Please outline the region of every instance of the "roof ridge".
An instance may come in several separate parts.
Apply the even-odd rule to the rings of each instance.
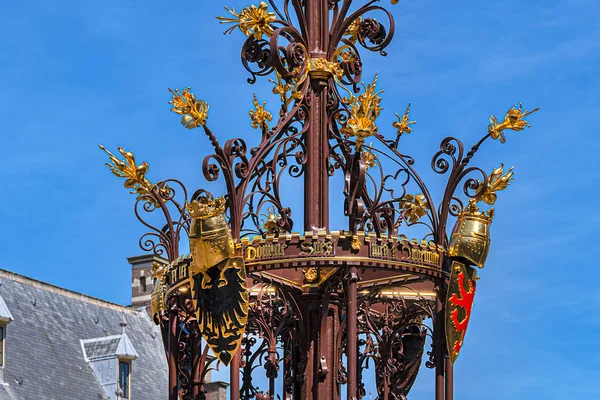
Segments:
[[[32,278],[2,269],[0,269],[0,278],[4,278],[12,280],[16,282],[47,291],[77,300],[103,307],[124,312],[128,312],[132,314],[141,313],[139,310],[130,306],[126,306],[88,295],[58,286]]]

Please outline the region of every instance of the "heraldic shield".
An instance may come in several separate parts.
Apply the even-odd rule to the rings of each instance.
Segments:
[[[225,208],[225,198],[210,199],[204,196],[187,206],[192,220],[189,236],[191,253],[193,262],[189,269],[192,282],[192,300],[200,332],[215,355],[223,364],[228,365],[239,348],[248,318],[249,296],[246,281],[246,274],[243,258],[235,255],[235,247],[224,216]]]
[[[476,269],[456,261],[451,264],[451,275],[447,295],[445,316],[446,340],[449,358],[452,363],[456,361],[462,346],[470,318],[473,304],[476,287],[477,272]]]

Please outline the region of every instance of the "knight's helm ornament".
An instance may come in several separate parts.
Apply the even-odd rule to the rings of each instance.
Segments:
[[[476,202],[471,201],[463,212],[459,213],[458,220],[453,229],[450,243],[449,254],[452,257],[465,259],[470,263],[480,268],[484,267],[489,252],[490,242],[490,228],[495,210],[492,208],[486,212],[480,212]]]
[[[167,265],[156,262],[153,262],[151,270],[155,281],[153,289],[151,296],[151,302],[152,318],[155,323],[159,326],[162,315],[166,308],[164,303],[165,285],[165,276],[167,272]]]
[[[191,253],[193,261],[189,268],[192,282],[192,298],[196,316],[201,334],[220,361],[228,365],[239,348],[248,317],[249,296],[246,284],[246,275],[243,258],[235,254],[235,247],[224,215],[225,209],[225,201],[224,197],[214,199],[203,196],[188,204],[187,208],[192,220],[189,236]]]
[[[483,268],[485,264],[489,251],[491,241],[490,238],[490,227],[494,214],[494,208],[490,208],[487,212],[481,212],[478,207],[477,203],[482,201],[487,204],[494,205],[497,198],[496,192],[506,189],[512,180],[514,175],[513,168],[510,168],[505,174],[503,171],[503,164],[501,166],[493,170],[487,181],[487,185],[480,195],[470,200],[468,206],[458,215],[458,219],[453,229],[449,249],[449,256],[459,260],[464,260],[473,265]]]

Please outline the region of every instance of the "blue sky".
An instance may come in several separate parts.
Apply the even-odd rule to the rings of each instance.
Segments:
[[[485,131],[490,113],[499,116],[519,100],[528,108],[542,106],[542,111],[530,117],[532,129],[508,134],[508,144],[489,143],[474,161],[488,171],[502,162],[516,167],[515,183],[498,197],[490,258],[481,274],[471,327],[456,369],[456,399],[473,400],[600,399],[597,334],[600,324],[597,250],[600,221],[597,168],[600,73],[600,3],[595,0],[520,2],[515,0],[446,2],[415,0],[390,7],[397,21],[397,33],[386,58],[365,54],[365,79],[380,71],[380,84],[385,90],[381,126],[386,126],[412,101],[412,115],[418,122],[411,135],[403,139],[402,150],[416,157],[417,166],[431,186],[441,188],[444,182],[427,170],[442,137],[451,134],[473,144]],[[0,14],[0,166],[3,194],[0,198],[0,267],[54,284],[119,303],[130,301],[130,270],[125,258],[140,253],[136,243],[143,231],[132,213],[133,199],[103,165],[106,156],[97,149],[98,142],[114,150],[120,144],[150,163],[150,180],[178,177],[191,188],[203,187],[200,166],[209,144],[199,131],[185,131],[168,109],[168,87],[192,86],[196,94],[210,103],[210,126],[222,139],[238,135],[257,141],[247,116],[254,90],[275,109],[275,98],[266,96],[271,87],[263,82],[251,88],[239,59],[242,34],[224,37],[215,16],[224,14],[224,4],[242,8],[247,1],[217,2],[195,1],[163,2],[155,1],[49,2],[25,0],[3,4]],[[414,400],[431,399],[433,375],[424,369],[410,397]],[[332,227],[346,225],[334,215]]]

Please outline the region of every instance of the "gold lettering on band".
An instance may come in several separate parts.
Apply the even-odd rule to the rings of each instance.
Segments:
[[[332,255],[334,250],[333,246],[333,242],[331,241],[318,242],[318,241],[313,242],[311,241],[302,242],[300,246],[302,251],[299,255]]]
[[[410,252],[410,258],[413,260],[431,264],[439,264],[439,253],[412,248]]]
[[[288,247],[287,244],[281,244],[277,243],[275,244],[269,244],[261,245],[257,247],[250,246],[246,247],[245,258],[246,260],[250,260],[266,258],[272,258],[281,257],[285,256],[285,248]]]
[[[371,256],[374,257],[389,257],[390,250],[387,244],[387,243],[382,244],[372,243],[371,246]]]
[[[185,278],[187,278],[187,274],[188,270],[187,269],[187,265],[181,265],[179,268],[179,279],[181,280]]]

